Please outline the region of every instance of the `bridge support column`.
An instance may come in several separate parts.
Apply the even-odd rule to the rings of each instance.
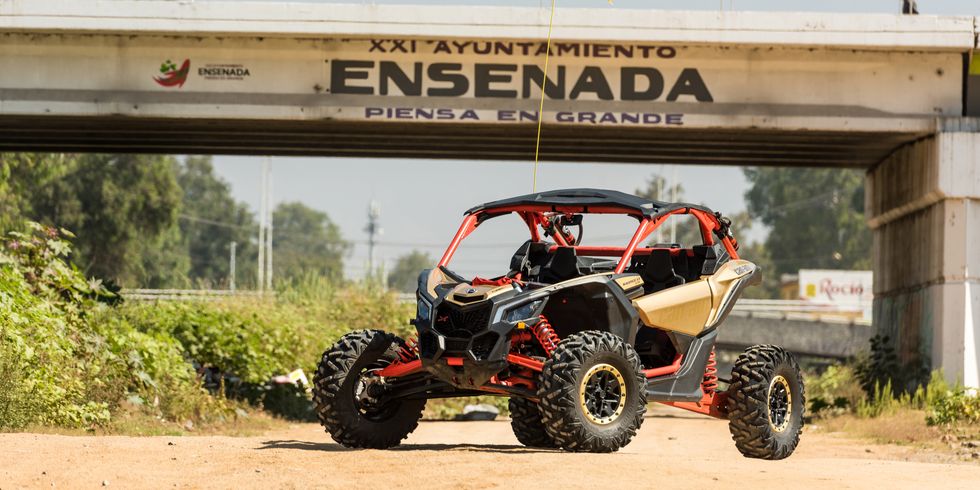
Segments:
[[[942,368],[949,382],[959,381],[969,386],[980,386],[980,225],[980,134],[974,126],[971,131],[942,132],[902,147],[867,173],[866,211],[873,234],[874,291],[875,295],[873,321],[879,334],[888,336],[895,347],[900,361],[908,368]]]

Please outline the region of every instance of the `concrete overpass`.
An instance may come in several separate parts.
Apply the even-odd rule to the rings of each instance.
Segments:
[[[542,156],[547,160],[748,165],[843,166],[868,169],[867,215],[875,237],[875,324],[895,340],[905,361],[925,360],[974,386],[980,385],[980,286],[980,119],[980,65],[976,17],[632,11],[605,9],[562,9],[557,13],[545,111]],[[216,153],[441,158],[529,159],[532,155],[548,12],[523,8],[330,5],[203,2],[0,0],[0,150]]]

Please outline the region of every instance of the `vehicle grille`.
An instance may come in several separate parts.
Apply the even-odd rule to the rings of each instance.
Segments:
[[[487,332],[474,338],[472,342],[471,352],[477,360],[484,360],[489,357],[499,338],[498,334],[494,332]]]
[[[464,308],[458,308],[445,304],[440,305],[436,313],[435,329],[444,336],[448,337],[468,340],[472,336],[488,329],[490,320],[491,304],[487,304]]]

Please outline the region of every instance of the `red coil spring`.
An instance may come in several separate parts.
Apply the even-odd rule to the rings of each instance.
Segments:
[[[398,353],[399,358],[403,362],[409,362],[418,358],[418,347],[417,338],[414,337],[407,340],[404,345],[402,345]]]
[[[713,348],[710,353],[702,383],[702,388],[705,393],[709,393],[714,391],[718,388],[717,366],[716,355]]]
[[[545,317],[546,316],[540,315],[540,321],[533,326],[533,331],[535,336],[544,349],[547,355],[551,356],[552,352],[556,349],[560,339],[553,329],[551,325]]]

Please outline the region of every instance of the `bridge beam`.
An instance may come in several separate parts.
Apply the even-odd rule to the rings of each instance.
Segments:
[[[942,368],[948,380],[980,387],[980,232],[980,120],[963,119],[949,124],[937,134],[903,146],[867,173],[866,213],[873,231],[874,251],[875,295],[873,321],[878,333],[888,336],[896,348],[900,361],[908,366],[922,365],[933,369]]]

